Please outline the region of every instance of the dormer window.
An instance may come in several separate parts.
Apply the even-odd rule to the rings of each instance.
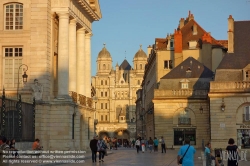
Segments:
[[[180,81],[181,85],[181,89],[188,89],[189,87],[189,83],[190,81],[186,79],[183,79]]]
[[[245,72],[245,76],[246,80],[250,80],[250,70]]]
[[[189,41],[189,49],[196,49],[197,42],[195,41]]]
[[[170,39],[168,42],[167,49],[168,50],[174,50],[174,39]]]

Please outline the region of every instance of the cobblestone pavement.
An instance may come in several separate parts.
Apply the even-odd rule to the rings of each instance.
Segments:
[[[149,150],[144,153],[140,152],[139,154],[136,153],[136,149],[130,148],[119,148],[118,150],[114,150],[110,151],[109,152],[108,156],[105,156],[104,161],[105,162],[98,162],[98,155],[97,158],[97,163],[92,163],[91,154],[87,152],[85,159],[79,159],[85,161],[85,163],[82,163],[81,166],[85,166],[83,165],[90,166],[126,166],[130,165],[135,166],[177,166],[176,160],[177,152],[178,154],[178,149],[170,150],[169,148],[166,153],[161,153],[161,151],[149,153]],[[52,166],[56,165],[65,166],[76,166],[81,164],[11,164],[9,165],[16,166]],[[201,153],[202,151],[198,149],[196,152],[194,160],[195,160],[195,166],[202,166]],[[248,166],[250,165],[250,161],[239,161],[239,166]],[[247,160],[250,160],[250,151],[247,155]],[[223,161],[225,166],[227,165],[227,161]]]

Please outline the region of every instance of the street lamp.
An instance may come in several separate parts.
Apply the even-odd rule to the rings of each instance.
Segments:
[[[19,95],[19,82],[20,84],[19,79],[19,72],[22,66],[25,66],[27,68],[23,68],[24,74],[22,75],[23,81],[23,83],[26,83],[27,81],[28,75],[26,73],[27,69],[28,71],[28,66],[25,64],[21,64],[18,69],[18,79],[17,92],[17,99]]]

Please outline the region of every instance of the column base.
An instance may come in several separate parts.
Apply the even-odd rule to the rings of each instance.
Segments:
[[[59,95],[55,98],[58,100],[64,100],[69,101],[73,101],[71,96],[67,95]]]

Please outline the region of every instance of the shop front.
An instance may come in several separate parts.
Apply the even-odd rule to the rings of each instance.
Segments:
[[[190,144],[192,145],[196,145],[196,128],[174,128],[174,144],[175,146],[179,146],[184,145],[184,142],[186,138],[189,138],[190,140]]]
[[[240,125],[237,130],[237,146],[240,148],[250,148],[250,125]]]

